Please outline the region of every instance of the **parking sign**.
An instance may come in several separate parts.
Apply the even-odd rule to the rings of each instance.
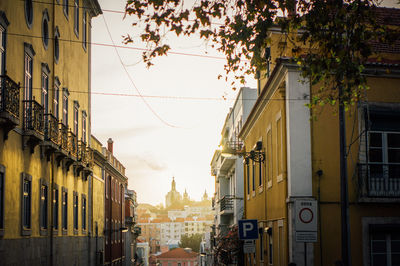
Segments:
[[[239,235],[239,239],[243,240],[258,239],[258,221],[255,219],[248,219],[246,220],[239,220],[238,223]]]

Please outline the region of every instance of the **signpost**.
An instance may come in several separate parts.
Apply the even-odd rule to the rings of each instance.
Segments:
[[[256,252],[255,245],[255,239],[258,239],[258,221],[255,219],[250,219],[246,220],[239,220],[238,223],[239,235],[239,239],[244,240],[243,251],[246,254],[250,253],[254,253]]]

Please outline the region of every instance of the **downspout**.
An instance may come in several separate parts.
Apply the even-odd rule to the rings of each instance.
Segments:
[[[53,192],[55,188],[54,185],[54,155],[52,155],[51,158],[51,168],[50,166],[51,174],[51,180],[49,188],[50,187],[51,188],[50,195],[50,203],[51,201],[50,208],[50,266],[53,266],[53,241],[54,219],[54,210],[53,205],[54,203]],[[54,40],[55,32],[55,0],[53,0],[53,9],[52,22],[53,36],[53,61],[52,59],[53,65],[53,72],[52,76],[53,84],[53,102],[54,100],[54,95],[55,73],[55,63],[54,54],[55,44],[54,46],[55,38]],[[54,109],[53,112],[55,111]]]

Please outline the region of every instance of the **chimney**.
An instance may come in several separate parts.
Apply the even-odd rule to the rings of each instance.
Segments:
[[[110,137],[107,142],[108,144],[108,150],[112,155],[113,153],[113,141]]]

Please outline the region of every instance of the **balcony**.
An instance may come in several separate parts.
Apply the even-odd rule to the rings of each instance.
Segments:
[[[57,142],[59,146],[59,150],[58,148],[55,152],[57,164],[59,167],[61,160],[69,156],[68,151],[68,127],[62,123],[58,123],[57,128],[58,133],[57,136],[58,137]]]
[[[24,134],[23,132],[24,138],[24,147],[29,146],[32,154],[34,151],[34,147],[44,140],[44,116],[43,107],[38,103],[34,100],[24,100],[23,103],[24,109],[23,126]]]
[[[44,132],[44,141],[42,145],[43,151],[47,157],[48,161],[49,159],[51,154],[55,152],[59,147],[58,145],[59,143],[58,119],[54,116],[51,114],[44,114],[44,123],[45,127]]]
[[[92,159],[92,155],[93,155],[92,151],[88,146],[87,148],[86,143],[81,140],[82,141],[78,141],[77,152],[77,162],[74,163],[75,174],[78,175],[82,172],[83,173],[83,177],[86,181],[88,175],[93,172],[92,171],[91,165]]]
[[[230,195],[225,195],[225,196],[221,198],[219,202],[220,204],[220,214],[223,215],[229,215],[233,214],[233,204],[234,196]]]
[[[0,124],[4,131],[4,139],[7,139],[9,131],[16,127],[19,123],[20,115],[19,116],[20,98],[19,85],[16,83],[6,75],[2,75],[0,78]]]
[[[71,156],[74,157],[75,160],[77,160],[78,154],[78,140],[76,135],[71,131],[69,131],[68,136],[68,149],[69,151]]]
[[[387,201],[400,200],[400,164],[373,164],[359,164],[358,167],[359,180],[358,178],[359,186],[359,196],[362,201]]]

